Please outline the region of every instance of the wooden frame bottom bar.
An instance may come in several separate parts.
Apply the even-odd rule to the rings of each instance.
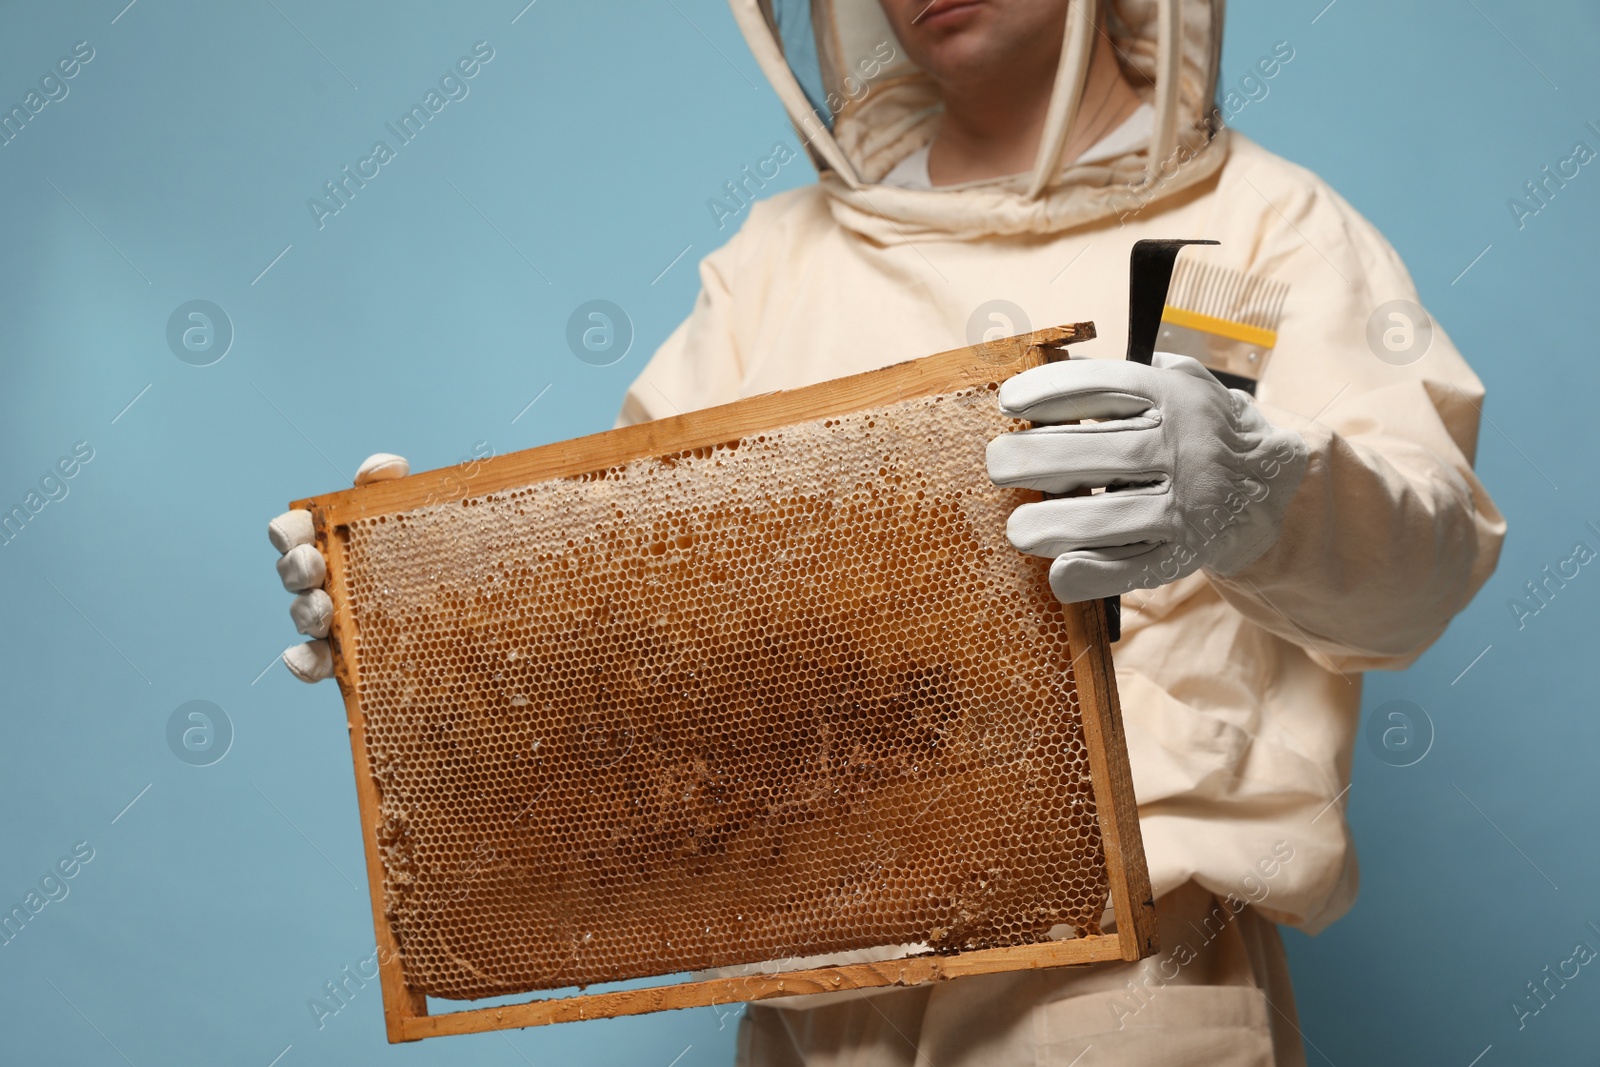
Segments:
[[[701,980],[649,988],[536,1000],[515,1005],[459,1011],[435,1016],[405,1014],[399,1021],[400,1041],[411,1041],[430,1037],[524,1027],[812,994],[912,985],[972,975],[1123,960],[1126,954],[1119,934],[948,955],[926,955],[879,962],[823,967],[775,974]]]

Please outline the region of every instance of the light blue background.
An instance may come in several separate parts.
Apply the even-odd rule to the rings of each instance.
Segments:
[[[500,453],[605,428],[641,362],[692,306],[696,260],[722,242],[705,200],[792,133],[719,0],[546,0],[458,3],[108,2],[0,6],[0,101],[10,108],[80,39],[97,55],[0,156],[0,506],[9,509],[79,440],[96,455],[0,555],[4,713],[0,760],[0,902],[17,903],[62,854],[88,840],[96,856],[0,955],[0,1063],[437,1063],[702,1065],[731,1061],[733,1022],[708,1010],[387,1047],[375,983],[319,1029],[305,1002],[372,947],[346,730],[335,687],[304,688],[272,659],[293,636],[262,526],[289,498],[342,486],[369,451],[400,450],[421,470],[464,459],[481,440]],[[1421,764],[1395,769],[1360,746],[1348,803],[1363,858],[1363,894],[1351,915],[1319,938],[1289,937],[1312,1063],[1551,1063],[1593,1058],[1600,972],[1589,966],[1519,1031],[1509,1002],[1581,940],[1600,948],[1599,777],[1595,698],[1600,579],[1589,567],[1520,631],[1506,602],[1600,520],[1594,461],[1600,164],[1591,164],[1519,231],[1505,202],[1600,123],[1600,11],[1590,2],[1235,2],[1224,63],[1231,81],[1281,39],[1298,55],[1235,123],[1273,149],[1321,173],[1386,233],[1410,265],[1424,298],[1489,386],[1478,466],[1513,528],[1498,575],[1412,671],[1369,679],[1367,707],[1406,698],[1429,710],[1437,740]],[[304,203],[480,39],[496,56],[396,159],[319,231]],[[579,363],[564,344],[568,313],[594,297],[625,306],[637,332],[630,355],[606,369]],[[196,297],[222,305],[237,331],[227,358],[202,369],[178,361],[164,341],[169,313]],[[237,732],[226,759],[199,769],[176,760],[164,739],[168,715],[193,698],[221,704]],[[797,160],[777,185],[811,180]]]

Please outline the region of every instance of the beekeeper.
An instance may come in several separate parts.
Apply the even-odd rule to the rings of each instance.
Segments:
[[[698,303],[628,390],[620,422],[638,422],[834,378],[971,343],[979,335],[1093,318],[1101,338],[1004,384],[999,403],[1036,426],[991,443],[988,472],[997,483],[1058,491],[1116,485],[1118,491],[1024,505],[1008,527],[1018,549],[1051,558],[1051,586],[1064,601],[1125,594],[1116,672],[1160,926],[1162,953],[1146,961],[955,979],[922,987],[750,1005],[741,1024],[739,1061],[753,1065],[1267,1065],[1305,1062],[1277,923],[1316,932],[1350,908],[1358,870],[1342,807],[1358,724],[1362,671],[1406,668],[1438,637],[1494,570],[1506,524],[1472,470],[1483,388],[1448,339],[1417,310],[1414,285],[1386,240],[1322,181],[1223,126],[1217,96],[1222,0],[1213,0],[731,0],[735,16],[819,171],[818,183],[752,203],[733,239],[702,261]],[[1161,352],[1152,368],[1124,362],[1129,247],[1140,238],[1216,239],[1221,245],[1183,252],[1258,286],[1287,286],[1269,362],[1232,392],[1195,359]],[[271,525],[301,632],[324,636],[329,610],[307,515],[289,512]],[[284,654],[295,674],[313,682],[331,672],[326,642],[313,640]],[[360,481],[403,474],[404,460],[382,454],[364,464]]]

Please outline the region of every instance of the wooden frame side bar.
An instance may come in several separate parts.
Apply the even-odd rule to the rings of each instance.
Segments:
[[[370,901],[374,920],[380,984],[388,1040],[392,1043],[406,1040],[404,1027],[410,1020],[427,1015],[426,997],[410,990],[405,979],[399,943],[389,923],[384,905],[385,876],[378,836],[381,813],[381,795],[372,770],[366,739],[366,723],[359,696],[356,658],[342,653],[355,638],[355,622],[351,613],[336,606],[328,638],[334,649],[335,677],[345,703],[350,741],[352,750]],[[316,526],[317,542],[327,564],[327,587],[339,594],[334,604],[342,606],[346,561],[343,531],[331,528],[317,516]]]
[[[1117,935],[1102,936],[941,956],[928,955],[881,962],[817,968],[783,973],[703,980],[657,987],[531,1001],[519,1004],[405,1019],[402,1023],[403,1040],[513,1028],[819,993],[913,985],[971,975],[1122,960],[1125,954]]]
[[[1112,901],[1123,960],[1135,961],[1159,950],[1159,935],[1153,893],[1149,879],[1127,752],[1127,747],[1110,648],[1110,632],[1103,600],[1065,605],[1069,647],[1077,651],[1073,672],[1088,753]],[[1110,759],[1111,752],[1124,754],[1121,759]]]

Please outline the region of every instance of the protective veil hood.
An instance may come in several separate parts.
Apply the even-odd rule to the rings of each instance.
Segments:
[[[1109,31],[1135,88],[1156,111],[1154,135],[1144,148],[1085,165],[1061,165],[1061,155],[1075,122],[1096,33],[1097,0],[1070,0],[1062,54],[1041,143],[1032,172],[944,189],[910,190],[877,184],[902,159],[934,138],[943,112],[937,85],[909,60],[875,0],[730,0],[732,10],[757,60],[777,92],[817,168],[835,216],[842,225],[888,245],[915,238],[962,238],[1059,232],[1111,215],[1124,214],[1180,191],[1215,173],[1226,156],[1226,133],[1213,118],[1224,0],[1109,0]]]

